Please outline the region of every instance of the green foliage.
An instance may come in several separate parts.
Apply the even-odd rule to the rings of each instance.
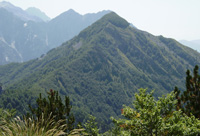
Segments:
[[[174,98],[175,98],[175,94],[173,92],[169,94],[166,96],[161,97],[156,101],[153,96],[153,92],[149,93],[146,93],[146,89],[140,89],[140,92],[135,94],[134,109],[128,106],[124,106],[122,110],[122,115],[128,119],[116,119],[112,118],[113,122],[118,125],[122,135],[142,135],[140,136],[147,135],[180,135],[178,136],[187,135],[195,135],[200,134],[200,121],[193,116],[189,117],[186,115],[181,112],[183,111],[175,111],[175,106],[177,102]]]
[[[197,65],[196,65],[193,71],[193,76],[191,75],[189,70],[187,70],[186,75],[186,90],[180,94],[180,91],[176,86],[174,91],[177,93],[176,98],[178,101],[177,106],[177,110],[179,109],[183,110],[185,114],[190,115],[192,113],[195,117],[200,119],[200,107],[199,109],[200,101],[200,75],[198,73],[198,69],[199,69]]]
[[[60,120],[65,120],[67,119],[67,126],[66,131],[68,132],[72,130],[73,130],[74,126],[75,119],[73,115],[73,114],[70,113],[72,107],[70,104],[69,96],[68,98],[66,95],[65,100],[65,104],[63,104],[60,96],[59,96],[57,91],[49,90],[51,91],[47,93],[48,95],[48,99],[44,98],[42,98],[41,93],[38,99],[36,100],[37,102],[37,108],[34,108],[30,106],[31,114],[35,119],[40,121],[40,120],[46,120],[50,117],[52,118],[57,122]],[[40,125],[44,126],[42,125],[46,126],[46,125],[45,121],[43,122],[45,123]],[[30,116],[30,114],[26,115],[29,116]]]
[[[5,90],[1,93],[0,98],[1,96],[0,103],[0,107],[4,109],[14,109],[12,108],[16,109],[17,113],[15,113],[19,116],[21,116],[27,113],[28,111],[28,104],[35,104],[35,102],[37,98],[36,94],[36,92],[38,96],[38,93],[36,91],[24,90]]]
[[[88,121],[84,124],[85,130],[86,128],[86,133],[91,136],[98,136],[99,134],[99,130],[97,124],[98,123],[94,120],[97,118],[91,115],[89,116],[89,120],[86,120]]]

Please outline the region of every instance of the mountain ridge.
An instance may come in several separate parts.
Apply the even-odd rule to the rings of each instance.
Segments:
[[[130,26],[128,22],[113,12],[106,15],[82,31],[72,39],[64,43],[60,46],[49,51],[46,55],[28,62],[20,64],[11,64],[4,66],[0,66],[0,81],[3,85],[5,91],[0,97],[0,106],[7,108],[13,108],[18,102],[16,109],[22,112],[26,112],[28,107],[21,103],[34,104],[34,100],[40,92],[43,94],[50,89],[55,89],[63,96],[68,95],[73,105],[77,120],[84,120],[87,114],[91,114],[97,117],[98,121],[106,124],[110,123],[109,116],[119,116],[123,104],[130,105],[135,92],[140,88],[144,88],[155,89],[155,97],[158,97],[173,90],[174,86],[178,86],[182,89],[184,89],[185,80],[184,79],[186,69],[192,69],[196,64],[200,64],[200,54],[189,48],[182,45],[173,39],[165,38],[162,36],[154,36],[149,33],[139,30]]]

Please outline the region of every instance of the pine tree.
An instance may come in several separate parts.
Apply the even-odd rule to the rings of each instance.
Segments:
[[[42,119],[47,120],[49,120],[49,118],[53,118],[56,122],[60,120],[66,120],[67,125],[67,129],[66,131],[70,132],[73,128],[74,130],[74,125],[75,119],[73,115],[73,114],[70,113],[72,107],[70,104],[69,96],[68,98],[66,95],[65,100],[65,104],[62,103],[62,99],[61,98],[58,94],[58,91],[55,91],[51,89],[50,92],[46,93],[48,94],[48,99],[44,98],[42,98],[41,94],[41,92],[39,97],[36,101],[37,105],[37,108],[33,108],[33,107],[29,105],[30,111],[31,109],[31,114],[26,115],[28,116],[32,115],[34,117],[38,120]],[[43,125],[45,125],[44,123]]]
[[[185,114],[190,115],[192,113],[195,117],[200,119],[200,107],[199,109],[200,103],[200,75],[198,73],[198,69],[199,69],[197,65],[196,65],[193,71],[193,78],[189,70],[187,70],[186,75],[186,90],[181,94],[180,95],[180,90],[176,87],[175,86],[174,92],[176,92],[176,98],[178,102],[177,105],[177,110],[182,109]]]

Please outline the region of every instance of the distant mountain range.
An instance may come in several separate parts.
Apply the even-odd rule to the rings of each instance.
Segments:
[[[42,19],[36,16],[31,15],[25,11],[20,8],[15,6],[8,2],[4,1],[2,2],[0,2],[0,8],[6,9],[8,11],[12,13],[19,18],[24,21],[29,21],[42,22]]]
[[[45,13],[36,8],[32,7],[31,7],[27,9],[26,8],[26,12],[30,14],[31,15],[36,16],[40,18],[44,21],[47,22],[51,20]]]
[[[187,46],[193,49],[198,51],[199,53],[200,51],[200,38],[199,40],[195,40],[189,41],[185,40],[181,40],[178,42],[182,43],[182,44]]]
[[[35,100],[39,93],[43,94],[50,89],[56,89],[64,97],[65,95],[69,96],[72,103],[74,112],[77,120],[80,121],[84,120],[87,114],[91,114],[97,117],[98,122],[103,123],[102,128],[106,129],[110,121],[110,116],[117,116],[121,114],[120,110],[123,104],[130,105],[132,102],[134,94],[140,88],[144,88],[155,89],[155,98],[171,91],[177,86],[183,90],[185,85],[185,75],[186,69],[192,69],[196,64],[200,65],[200,54],[197,52],[181,44],[173,39],[165,38],[162,36],[154,36],[151,34],[132,27],[127,21],[112,12],[106,15],[82,31],[72,39],[53,49],[46,54],[37,59],[32,60],[21,64],[16,63],[3,66],[0,66],[0,81],[3,85],[4,91],[0,96],[0,107],[9,108],[15,108],[20,112],[26,113],[29,104],[34,105]],[[61,29],[59,19],[63,21],[68,18],[80,20],[81,16],[71,10],[50,21],[49,25],[57,25],[56,30]],[[59,31],[53,31],[56,38],[63,34]],[[67,23],[73,23],[69,21]]]
[[[82,30],[93,23],[104,15],[111,11],[103,11],[95,14],[91,14],[81,15],[74,11],[75,10],[70,10],[63,13],[57,17],[47,22],[44,21],[38,17],[31,15],[25,11],[7,2],[0,2],[0,49],[0,57],[1,55],[0,61],[0,65],[7,64],[13,62],[22,62],[30,60],[36,58],[40,57],[40,56],[53,48],[57,47],[66,41],[72,38],[76,35]],[[37,14],[39,17],[38,13]]]

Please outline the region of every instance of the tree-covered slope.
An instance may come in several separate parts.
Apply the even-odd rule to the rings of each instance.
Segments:
[[[92,114],[97,117],[99,121],[105,122],[109,122],[109,117],[119,115],[123,104],[130,105],[135,92],[140,88],[144,88],[155,89],[155,95],[159,96],[173,90],[174,86],[178,86],[184,88],[184,79],[186,69],[192,69],[195,64],[199,64],[200,60],[200,54],[193,50],[184,46],[172,39],[168,39],[161,36],[157,37],[129,26],[128,22],[113,12],[106,15],[96,22],[84,30],[78,35],[68,42],[64,43],[60,47],[53,49],[40,58],[21,64],[11,64],[0,67],[0,81],[3,85],[4,91],[0,97],[0,104],[6,108],[12,107],[24,112],[27,110],[27,104],[34,104],[33,100],[37,97],[39,92],[43,93],[50,89],[54,89],[60,92],[60,94],[69,96],[75,111],[78,119],[83,119],[86,113]],[[18,103],[17,107],[14,106]]]

